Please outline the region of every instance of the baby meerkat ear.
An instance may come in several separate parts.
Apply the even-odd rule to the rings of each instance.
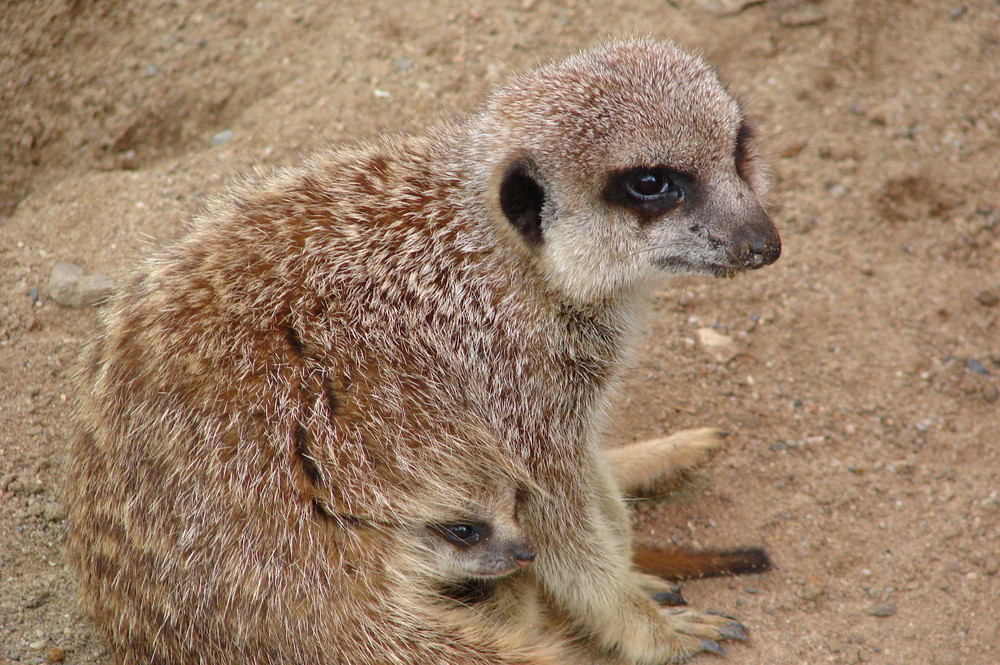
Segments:
[[[529,246],[538,246],[543,240],[541,224],[542,209],[546,198],[545,190],[535,175],[533,165],[528,158],[522,157],[511,162],[503,174],[499,184],[499,201],[502,212],[511,224],[521,235]]]

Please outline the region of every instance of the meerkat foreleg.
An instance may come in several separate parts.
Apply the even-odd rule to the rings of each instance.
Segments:
[[[596,456],[583,464],[578,474],[578,482],[551,488],[551,492],[532,493],[525,501],[525,522],[552,525],[551,515],[560,515],[559,527],[548,533],[536,534],[536,539],[550,541],[540,546],[534,572],[546,595],[600,649],[621,656],[625,662],[637,665],[657,665],[669,662],[679,662],[701,651],[720,652],[719,640],[743,638],[743,626],[731,619],[693,610],[676,611],[672,608],[661,609],[649,598],[632,566],[630,540],[620,538],[622,519],[609,515],[609,506],[620,502],[613,479],[601,460]]]

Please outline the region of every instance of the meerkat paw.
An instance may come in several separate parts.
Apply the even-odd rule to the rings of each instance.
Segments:
[[[672,653],[666,662],[681,663],[701,652],[709,652],[722,655],[726,652],[719,642],[726,640],[747,641],[745,626],[731,617],[711,612],[702,612],[685,608],[665,608],[660,611],[668,620],[673,629],[675,636]]]
[[[681,663],[701,652],[725,653],[720,643],[726,640],[746,641],[746,627],[731,617],[720,614],[699,611],[683,607],[656,607],[646,598],[637,596],[633,599],[642,604],[633,606],[634,611],[620,611],[615,613],[614,618],[602,624],[604,630],[597,632],[598,644],[611,653],[615,654],[629,665],[664,665],[668,663]]]
[[[660,577],[643,573],[635,573],[638,586],[655,603],[662,606],[683,606],[687,604],[682,595],[680,586],[665,580]]]
[[[718,428],[698,428],[680,431],[665,437],[647,440],[620,447],[605,450],[605,456],[621,489],[627,494],[633,496],[649,496],[685,472],[700,466],[709,460],[716,451],[722,447],[726,433]]]

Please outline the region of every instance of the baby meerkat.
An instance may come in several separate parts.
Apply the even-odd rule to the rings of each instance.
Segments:
[[[68,549],[80,578],[81,598],[119,663],[336,663],[541,664],[562,661],[568,634],[607,661],[637,665],[677,662],[742,634],[738,623],[714,614],[655,605],[632,561],[631,538],[619,482],[600,445],[609,402],[616,396],[650,286],[667,273],[727,276],[776,261],[781,243],[763,204],[767,188],[741,108],[702,61],[665,42],[634,40],[603,45],[512,79],[475,115],[430,129],[426,137],[402,137],[318,154],[302,165],[235,188],[197,219],[187,234],[146,261],[120,288],[104,315],[102,331],[84,352],[78,384],[78,431],[67,460]],[[496,580],[502,593],[543,597],[547,630],[523,630],[441,615],[428,596],[429,584],[378,530],[357,529],[349,516],[385,523],[431,524],[433,496],[470,473],[497,469],[524,481],[516,515],[536,555],[528,569]]]
[[[439,563],[445,576],[469,579],[490,579],[505,576],[534,561],[535,554],[523,537],[523,533],[509,534],[498,529],[495,523],[476,521],[431,524],[426,526],[427,530],[437,537]],[[440,546],[443,541],[452,547],[443,551]]]

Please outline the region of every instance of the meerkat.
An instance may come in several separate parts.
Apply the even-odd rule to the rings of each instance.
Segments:
[[[542,601],[535,587],[526,584],[500,585],[499,580],[524,570],[535,558],[534,549],[520,525],[517,515],[517,492],[512,485],[502,484],[491,491],[477,491],[477,496],[452,509],[439,508],[445,521],[413,526],[398,531],[396,544],[389,546],[401,550],[410,549],[421,562],[415,565],[411,563],[410,570],[420,569],[440,596],[443,605],[452,610],[451,618],[467,628],[477,622],[486,629],[519,632],[524,637],[532,630],[542,639],[544,631],[560,629],[546,620]],[[676,575],[681,566],[689,570],[705,562],[704,552],[677,552],[670,554],[637,548],[632,556],[640,568],[648,561],[661,574]],[[565,635],[560,662],[583,662],[606,665],[620,662],[582,649],[569,635]],[[653,579],[646,589],[651,598],[662,605],[678,606],[685,604],[678,588]],[[712,562],[720,574],[732,572],[731,562],[717,555]],[[369,528],[396,530],[390,525],[365,525]],[[695,441],[698,436],[684,436],[683,442]],[[692,457],[689,452],[683,456],[685,463]]]
[[[237,186],[194,222],[187,234],[146,261],[113,297],[100,334],[85,351],[78,384],[78,432],[67,458],[68,548],[80,578],[81,598],[120,663],[441,663],[558,663],[567,633],[605,660],[636,665],[676,662],[743,634],[738,623],[715,614],[657,606],[642,587],[647,578],[636,569],[620,484],[600,447],[602,426],[620,383],[650,286],[669,273],[729,276],[775,262],[781,242],[764,205],[768,185],[740,107],[704,62],[663,41],[634,40],[603,45],[515,77],[472,116],[435,126],[424,137],[402,136],[314,155],[301,166]],[[526,589],[542,598],[551,630],[543,634],[442,619],[425,603],[427,587],[377,534],[361,535],[347,517],[414,524],[427,517],[428,497],[476,472],[500,469],[526,481],[517,516],[537,555],[525,572],[497,580],[504,594]]]
[[[535,558],[534,548],[519,522],[517,492],[511,484],[486,492],[480,492],[478,497],[449,512],[442,509],[441,521],[410,527],[409,534],[416,538],[427,555],[426,563],[430,576],[440,580],[440,587],[444,596],[470,603],[489,598],[495,588],[496,581],[529,565]],[[688,550],[677,548],[656,548],[637,546],[633,552],[633,561],[640,571],[668,580],[760,572],[769,568],[770,562],[765,552],[757,547],[731,550]],[[714,430],[686,430],[667,438],[670,448],[665,457],[676,459],[675,474],[691,466],[703,446],[707,446],[716,435]],[[650,579],[645,586],[653,600],[665,605],[685,605],[677,586],[664,584],[658,579]],[[661,440],[652,440],[619,449],[624,452],[633,447],[645,452],[664,444]],[[623,457],[617,456],[610,460],[613,467]],[[648,480],[644,475],[638,474],[634,478],[639,481]],[[686,449],[697,445],[694,452]]]
[[[462,507],[434,522],[414,527],[411,531],[428,555],[428,564],[432,576],[439,578],[445,595],[470,600],[469,594],[482,595],[492,582],[521,570],[535,560],[535,551],[517,518],[517,491],[510,486],[481,494],[474,500],[470,500]]]

